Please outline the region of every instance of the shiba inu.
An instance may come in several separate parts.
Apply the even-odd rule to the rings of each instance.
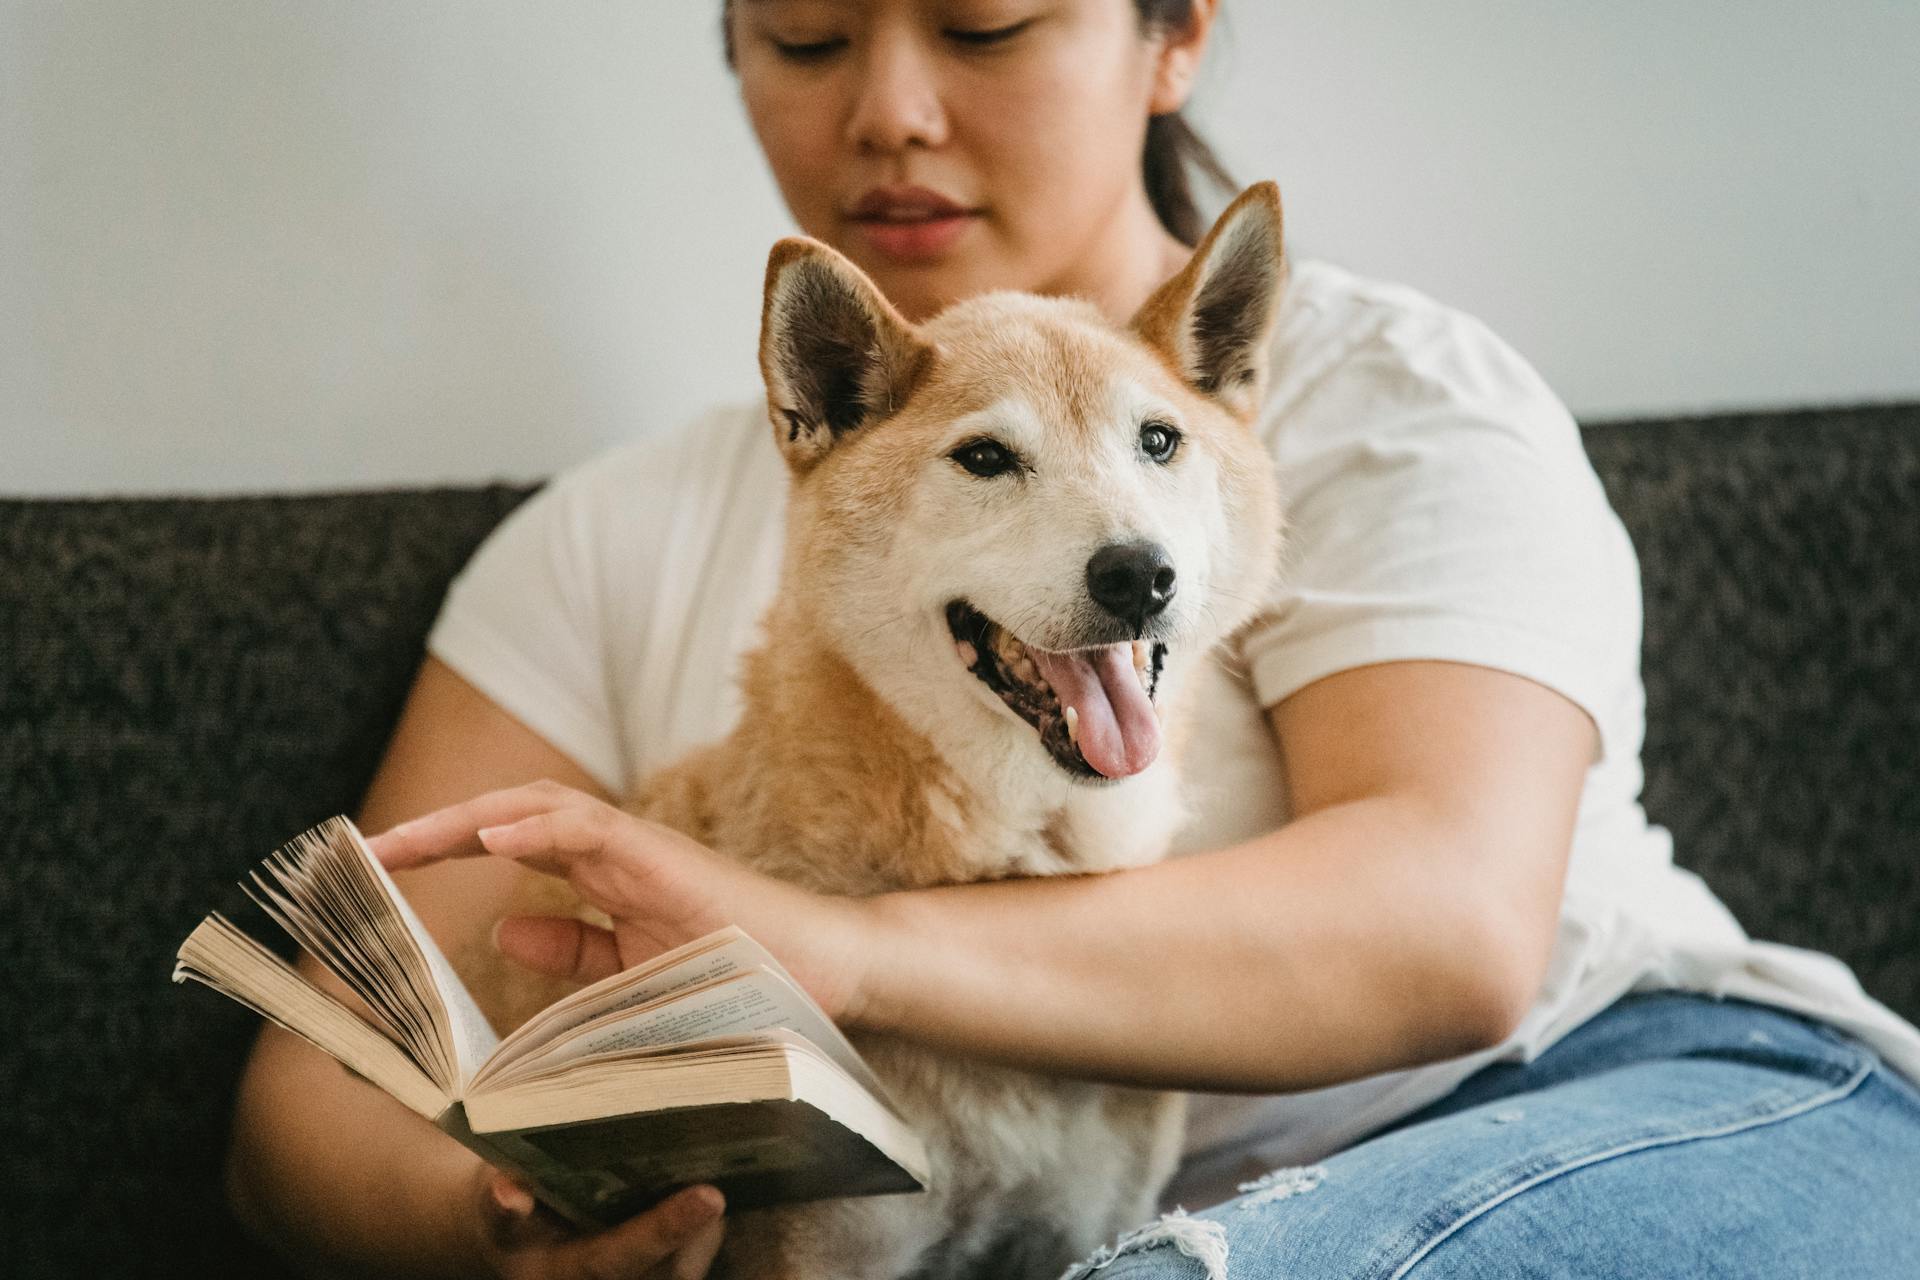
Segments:
[[[1268,182],[1240,194],[1179,271],[1122,328],[1084,301],[999,292],[959,302],[920,326],[907,324],[859,269],[826,245],[796,237],[774,246],[766,274],[760,356],[774,441],[791,471],[781,586],[743,671],[744,717],[730,736],[651,777],[626,805],[773,875],[830,894],[861,894],[996,878],[1103,872],[1160,859],[1185,816],[1177,767],[1184,677],[1256,610],[1275,572],[1281,521],[1270,460],[1253,433],[1285,269],[1278,191]],[[739,1214],[730,1222],[718,1274],[743,1277],[1048,1276],[1150,1212],[1181,1147],[1181,1108],[1176,1094],[1059,1079],[934,1051],[896,1038],[853,1036],[930,1149],[934,1184],[921,1195],[831,1201]],[[499,1017],[509,1023],[552,998],[548,991]]]

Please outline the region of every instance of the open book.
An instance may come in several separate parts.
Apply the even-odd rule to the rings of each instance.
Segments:
[[[351,1010],[216,912],[182,943],[172,978],[210,986],[306,1039],[494,1164],[523,1176],[545,1203],[579,1226],[608,1225],[687,1185],[710,1182],[725,1191],[730,1210],[812,1199],[923,1190],[927,1177],[926,1152],[851,1044],[770,954],[737,928],[723,929],[561,999],[501,1040],[351,820],[336,816],[273,853],[244,889],[296,941],[365,1001],[366,1011]]]

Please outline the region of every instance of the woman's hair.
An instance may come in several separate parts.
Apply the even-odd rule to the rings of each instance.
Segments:
[[[1169,232],[1188,246],[1196,246],[1208,227],[1196,206],[1190,177],[1195,172],[1229,194],[1238,186],[1210,147],[1178,110],[1150,117],[1144,146],[1143,173],[1147,194],[1156,215]],[[1133,0],[1143,34],[1182,29],[1192,20],[1192,0]]]
[[[1195,173],[1229,194],[1238,187],[1210,147],[1177,110],[1149,117],[1142,159],[1144,185],[1152,208],[1167,231],[1190,247],[1196,245],[1208,226],[1195,203],[1192,178]],[[1192,0],[1132,0],[1143,36],[1185,27],[1192,19]],[[732,0],[723,0],[721,19],[723,45],[728,68],[736,65],[731,24]]]

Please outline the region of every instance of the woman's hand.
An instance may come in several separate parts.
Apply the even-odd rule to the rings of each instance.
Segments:
[[[615,1276],[646,1280],[699,1280],[707,1275],[724,1236],[723,1199],[710,1185],[687,1188],[614,1227],[588,1234],[577,1233],[535,1202],[528,1192],[500,1171],[482,1163],[471,1188],[479,1222],[478,1251],[488,1274],[507,1280],[595,1280]]]
[[[567,880],[584,901],[612,918],[611,930],[567,918],[510,917],[502,921],[495,938],[509,959],[539,971],[591,982],[734,923],[768,948],[837,1022],[855,1015],[872,936],[859,900],[814,893],[754,871],[685,836],[559,783],[545,781],[492,791],[391,828],[369,840],[369,848],[390,869],[410,868],[452,857],[494,855]]]

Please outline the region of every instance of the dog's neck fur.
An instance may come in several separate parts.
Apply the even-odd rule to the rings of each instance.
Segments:
[[[1125,783],[1094,787],[1048,776],[1043,786],[1022,785],[1018,770],[1055,767],[994,759],[1004,753],[944,749],[910,724],[859,675],[803,610],[781,597],[765,619],[766,642],[746,656],[743,677],[744,715],[729,738],[649,781],[642,798],[644,810],[776,875],[829,892],[854,894],[1006,877],[1107,870],[1160,858],[1183,814],[1171,758]]]

